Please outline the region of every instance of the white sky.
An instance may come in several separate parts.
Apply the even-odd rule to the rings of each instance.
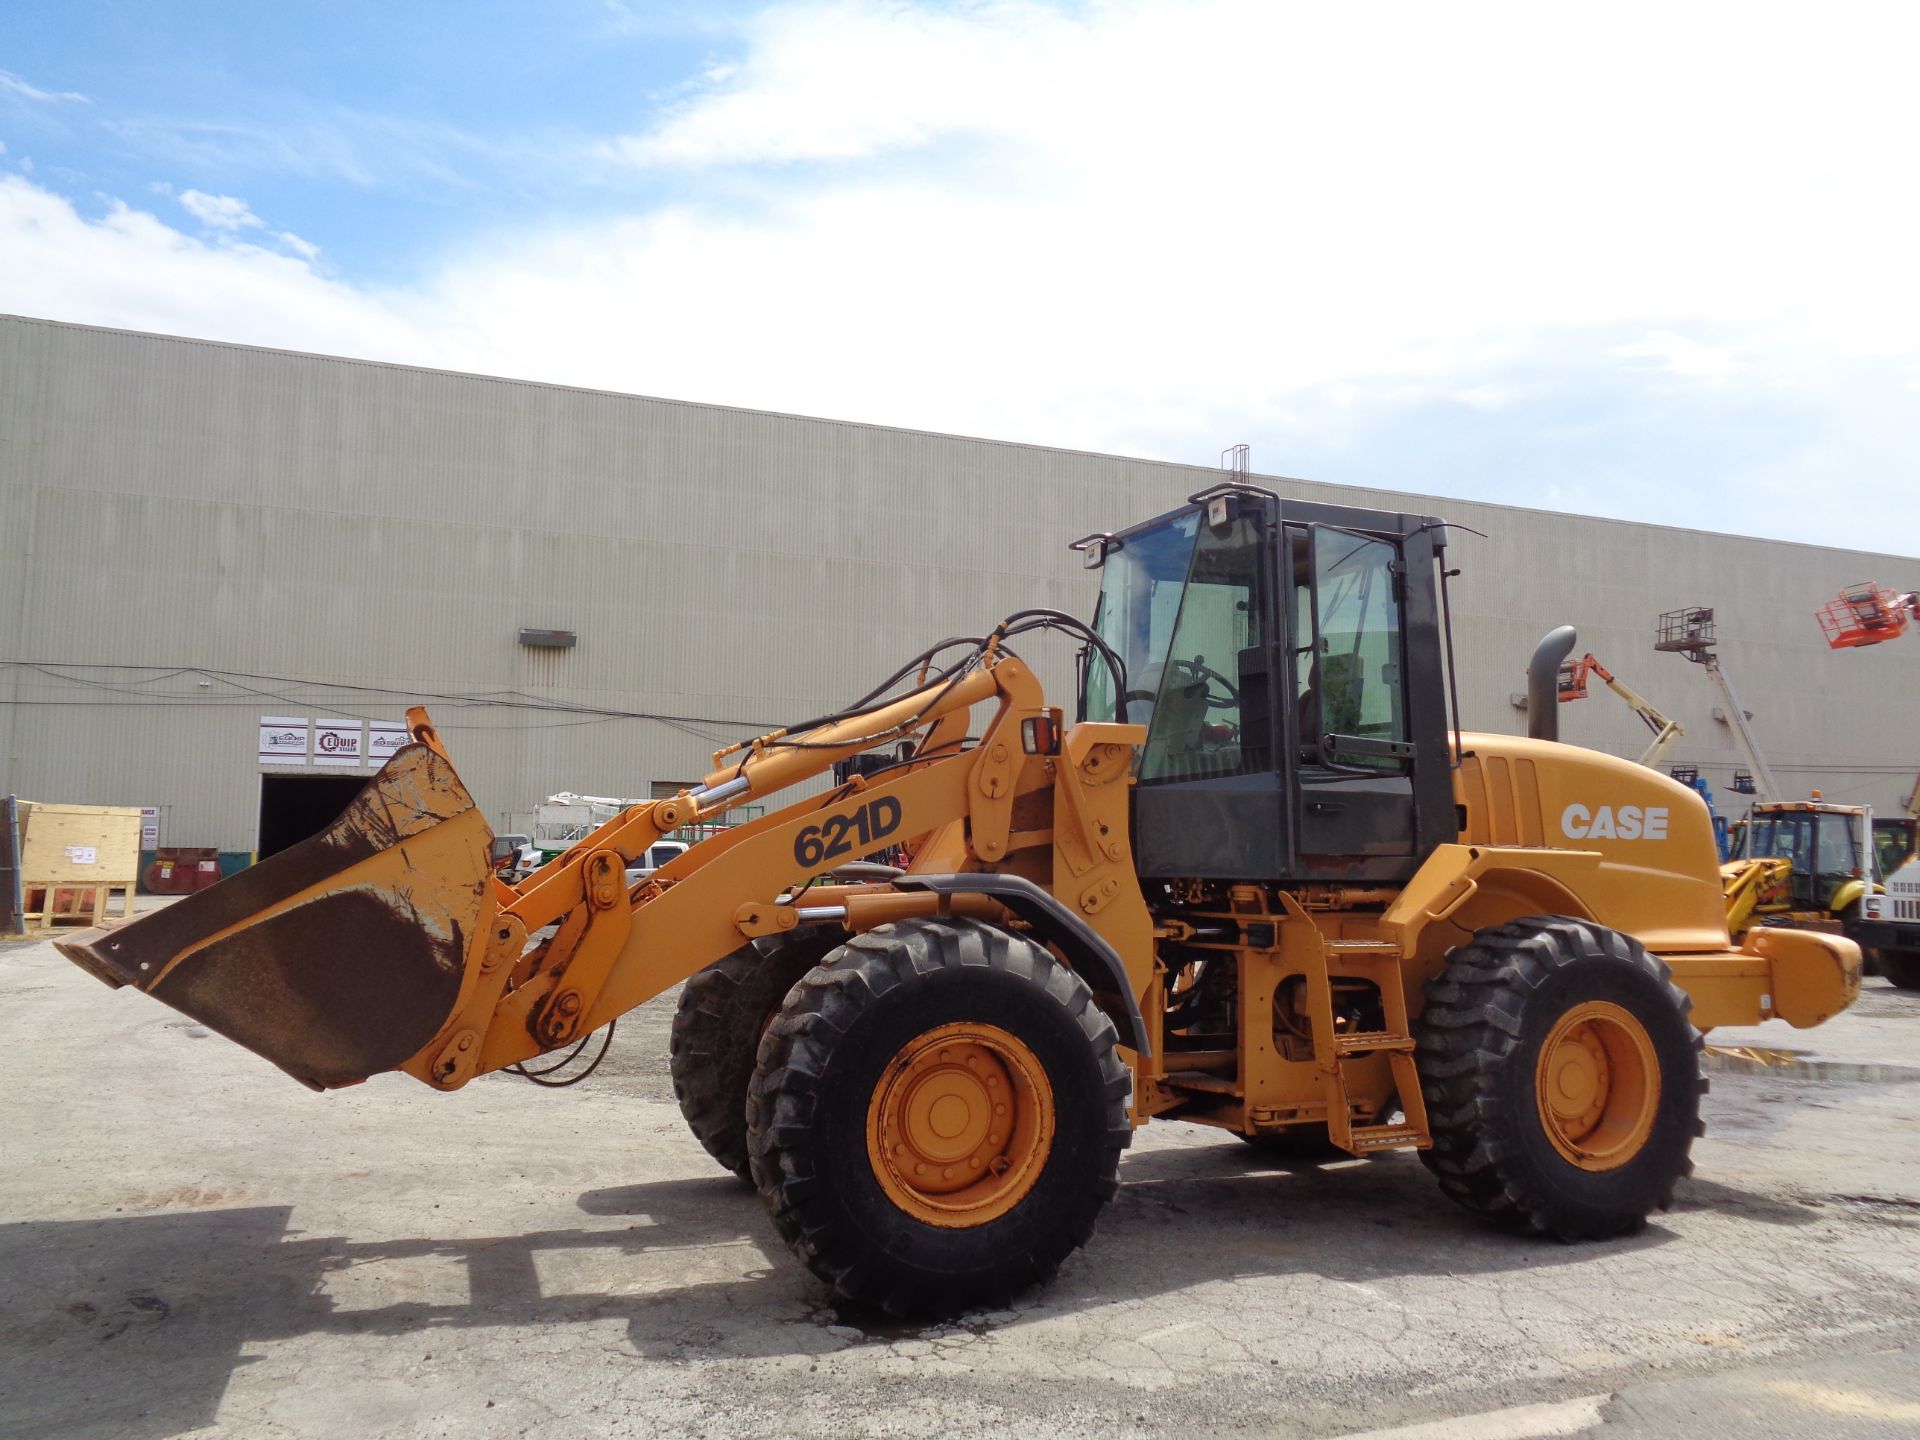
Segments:
[[[654,178],[657,199],[611,215],[534,214],[437,254],[404,284],[373,285],[329,265],[325,235],[281,232],[242,195],[199,190],[68,199],[10,150],[0,161],[0,309],[33,315],[1205,463],[1247,439],[1257,470],[1920,554],[1920,287],[1916,282],[1919,10],[1905,6],[1290,5],[1274,3],[912,4],[848,0],[778,6],[746,19],[724,54],[636,126],[545,162]]]

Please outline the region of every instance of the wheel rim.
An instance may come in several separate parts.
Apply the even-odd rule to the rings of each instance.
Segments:
[[[1548,1138],[1562,1157],[1583,1170],[1603,1171],[1621,1167],[1641,1151],[1652,1131],[1660,1099],[1659,1070],[1651,1038],[1640,1021],[1622,1006],[1592,1000],[1574,1007],[1559,1019],[1540,1050],[1535,1074],[1538,1109]]]
[[[873,1170],[889,1200],[915,1218],[951,1229],[984,1225],[1010,1212],[1033,1190],[1049,1153],[1055,1126],[1055,1101],[1046,1073],[1027,1044],[996,1026],[960,1021],[925,1032],[904,1045],[889,1064],[870,1101],[867,1120],[868,1151]]]

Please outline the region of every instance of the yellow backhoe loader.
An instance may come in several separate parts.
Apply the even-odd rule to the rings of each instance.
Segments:
[[[1859,950],[1845,937],[1767,926],[1730,941],[1707,808],[1692,790],[1636,764],[1554,742],[1554,675],[1574,632],[1550,634],[1530,666],[1532,736],[1460,734],[1448,678],[1446,525],[1429,517],[1297,502],[1236,481],[1138,526],[1075,544],[1103,580],[1094,622],[1036,610],[924,652],[852,707],[721,751],[697,788],[630,808],[516,886],[488,870],[489,831],[423,711],[411,712],[411,738],[328,831],[192,898],[60,947],[98,979],[147,991],[321,1089],[395,1069],[443,1091],[584,1040],[684,980],[672,1041],[673,1084],[694,1134],[721,1164],[751,1178],[788,1245],[841,1296],[901,1313],[941,1312],[1000,1299],[1046,1277],[1090,1235],[1134,1128],[1158,1117],[1215,1126],[1258,1146],[1418,1151],[1448,1196],[1491,1220],[1572,1240],[1621,1234],[1670,1201],[1699,1127],[1701,1030],[1771,1018],[1818,1025],[1858,994]],[[840,784],[716,833],[632,884],[624,869],[661,837],[881,750]],[[1048,629],[1082,641],[1077,721],[1069,726],[1011,645]]]
[[[1802,929],[1849,933],[1859,918],[1863,897],[1880,889],[1871,811],[1862,806],[1827,803],[1816,790],[1807,801],[1758,801],[1734,830],[1734,855],[1721,867],[1730,933],[1737,938],[1751,926],[1783,924]]]
[[[1730,934],[1737,940],[1751,927],[1778,925],[1842,933],[1862,947],[1864,973],[1883,975],[1899,988],[1920,990],[1920,937],[1911,926],[1889,926],[1886,919],[1901,908],[1886,899],[1910,854],[1913,816],[1882,822],[1866,807],[1825,802],[1816,790],[1808,801],[1758,802],[1734,830],[1735,856],[1721,867]],[[1910,894],[1915,875],[1907,875],[1899,888]]]

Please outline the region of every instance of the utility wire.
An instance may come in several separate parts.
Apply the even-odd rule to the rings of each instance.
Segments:
[[[140,666],[100,662],[75,667],[72,662],[0,661],[0,668],[31,672],[57,682],[126,697],[120,700],[18,699],[0,703],[42,707],[123,705],[129,708],[189,708],[240,705],[239,695],[291,704],[334,703],[297,697],[282,690],[269,690],[245,682],[254,681],[310,692],[330,692],[434,701],[457,708],[549,713],[581,717],[576,724],[625,719],[652,720],[705,740],[729,738],[698,727],[766,729],[770,721],[629,710],[530,696],[520,691],[438,692],[203,667]],[[191,674],[225,687],[220,694],[140,689]],[[71,672],[76,669],[117,672],[124,683]],[[343,718],[373,718],[343,710]],[[524,728],[505,725],[481,728]],[[141,676],[148,669],[159,673]]]

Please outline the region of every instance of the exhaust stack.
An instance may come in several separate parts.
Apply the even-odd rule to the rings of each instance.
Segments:
[[[1530,738],[1551,741],[1558,740],[1558,701],[1557,680],[1560,667],[1577,643],[1577,630],[1571,626],[1561,626],[1549,632],[1539,642],[1527,667],[1528,694],[1528,734]]]

